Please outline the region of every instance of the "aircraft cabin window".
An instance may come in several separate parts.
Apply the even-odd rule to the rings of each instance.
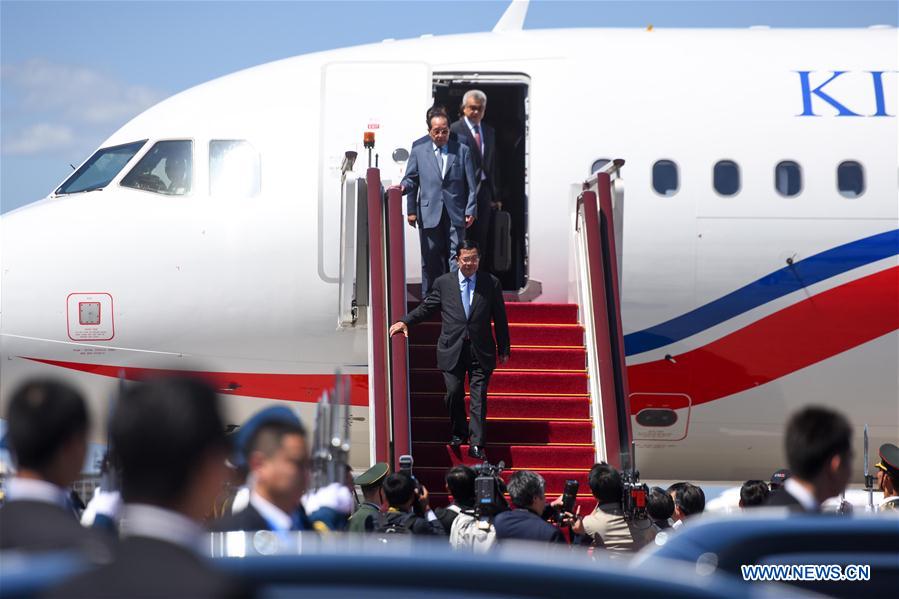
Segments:
[[[716,192],[724,196],[732,196],[738,193],[740,189],[740,174],[739,167],[734,161],[728,160],[723,160],[715,164],[713,172],[713,185]]]
[[[596,160],[592,163],[591,168],[590,174],[592,175],[598,172],[602,168],[612,161],[609,159],[602,158]]]
[[[259,153],[252,144],[244,140],[212,140],[209,147],[210,195],[218,197],[243,198],[252,198],[259,194],[261,187],[261,161]]]
[[[798,195],[802,189],[802,174],[800,165],[793,161],[783,161],[778,163],[775,169],[775,188],[780,195],[787,197],[792,197]]]
[[[55,191],[57,195],[76,193],[97,190],[106,186],[144,145],[147,140],[140,141],[101,149],[96,152]]]
[[[679,186],[679,182],[678,169],[676,163],[670,160],[659,160],[652,166],[652,185],[654,190],[659,194],[663,196],[670,197],[677,193]]]
[[[157,142],[140,160],[122,180],[121,186],[167,195],[184,195],[190,192],[192,175],[192,141],[186,140],[169,140]]]
[[[850,198],[856,198],[862,196],[865,190],[864,173],[861,163],[854,161],[844,161],[838,166],[837,173],[838,190],[843,197]]]

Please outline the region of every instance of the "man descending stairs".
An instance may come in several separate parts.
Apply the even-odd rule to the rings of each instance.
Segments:
[[[576,305],[554,304],[506,303],[512,349],[510,362],[498,366],[491,377],[487,407],[487,456],[491,463],[506,462],[505,480],[515,471],[524,469],[538,471],[546,480],[546,496],[551,500],[561,494],[566,480],[573,479],[580,481],[578,502],[583,513],[589,513],[593,506],[586,478],[595,456],[583,329],[578,323]],[[474,464],[477,460],[468,456],[468,446],[454,447],[448,446],[449,423],[444,404],[444,381],[435,359],[440,323],[434,319],[410,329],[410,382],[413,450],[416,475],[429,490],[434,505],[448,502],[443,480],[447,469],[458,463]]]

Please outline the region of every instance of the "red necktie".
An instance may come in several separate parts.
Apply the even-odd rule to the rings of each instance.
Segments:
[[[477,146],[479,153],[483,154],[482,149],[481,138],[478,124],[473,127],[473,133]]]

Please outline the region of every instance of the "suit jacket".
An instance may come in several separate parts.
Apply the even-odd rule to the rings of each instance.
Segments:
[[[545,521],[538,515],[526,509],[514,509],[514,510],[502,512],[495,517],[494,524],[497,540],[509,539],[539,541],[557,543],[564,543],[565,540],[560,530]]]
[[[440,276],[433,284],[431,290],[418,307],[401,319],[409,327],[422,321],[439,308],[442,315],[442,327],[437,346],[437,363],[440,370],[451,371],[457,365],[467,333],[478,361],[485,369],[492,371],[496,365],[496,354],[506,355],[510,353],[509,331],[501,285],[496,277],[485,271],[478,272],[470,310],[470,316],[466,319],[461,297],[458,272],[454,271]],[[496,338],[491,327],[491,320],[495,326]]]
[[[780,488],[769,496],[764,505],[767,507],[786,507],[790,513],[818,513],[816,512],[808,512],[796,498],[784,489]]]
[[[489,186],[493,201],[497,201],[499,197],[499,185],[495,154],[496,146],[496,136],[494,128],[483,121],[479,125],[484,146],[483,156],[471,131],[463,117],[454,122],[450,127],[451,133],[455,133],[461,142],[466,145],[472,150],[471,154],[474,162],[476,182],[480,182],[482,173],[487,176],[485,184]]]
[[[210,523],[209,528],[212,532],[245,531],[272,530],[270,523],[251,505],[246,505],[248,506],[239,512],[221,518]]]
[[[455,140],[450,139],[447,144],[448,151],[446,173],[442,175],[442,164],[438,159],[431,143],[413,144],[402,183],[407,197],[407,215],[417,215],[423,228],[436,228],[440,222],[444,207],[454,227],[464,227],[466,215],[477,217],[477,205],[476,198],[477,186],[472,159],[469,148]]]
[[[72,512],[56,505],[40,501],[28,500],[12,500],[0,507],[0,550],[16,549],[26,551],[54,551],[72,549],[84,551],[90,555],[100,557],[109,555],[114,545],[114,537],[97,530],[86,529],[80,525]]]
[[[50,597],[134,598],[187,597],[194,598],[245,597],[250,595],[248,591],[219,571],[197,554],[184,547],[158,539],[135,536],[125,538],[120,544],[115,560],[111,563],[67,581],[49,593]]]

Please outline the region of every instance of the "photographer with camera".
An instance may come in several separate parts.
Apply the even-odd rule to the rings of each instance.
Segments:
[[[543,516],[547,506],[545,494],[545,480],[536,472],[524,470],[515,472],[508,481],[508,491],[515,509],[499,513],[494,520],[497,540],[513,539],[559,543],[566,542],[560,530],[546,521]]]
[[[593,547],[601,547],[609,551],[611,556],[634,552],[653,541],[655,533],[651,520],[645,517],[628,518],[622,506],[625,489],[620,473],[612,466],[603,462],[594,465],[589,474],[588,482],[592,493],[597,502],[597,506],[591,514],[575,522],[572,531],[576,534],[585,534]]]
[[[384,534],[409,534],[435,536],[445,535],[445,530],[429,506],[427,489],[422,485],[417,486],[411,477],[402,471],[387,476],[383,483],[383,490],[389,507],[387,512],[378,514],[378,522],[373,532]],[[425,517],[420,516],[416,511],[420,511]]]
[[[447,473],[445,479],[446,490],[451,495],[453,500],[451,504],[445,508],[439,507],[434,511],[448,535],[452,528],[453,523],[459,514],[464,512],[474,514],[475,508],[475,480],[477,475],[472,468],[464,464],[460,464],[450,469]]]

